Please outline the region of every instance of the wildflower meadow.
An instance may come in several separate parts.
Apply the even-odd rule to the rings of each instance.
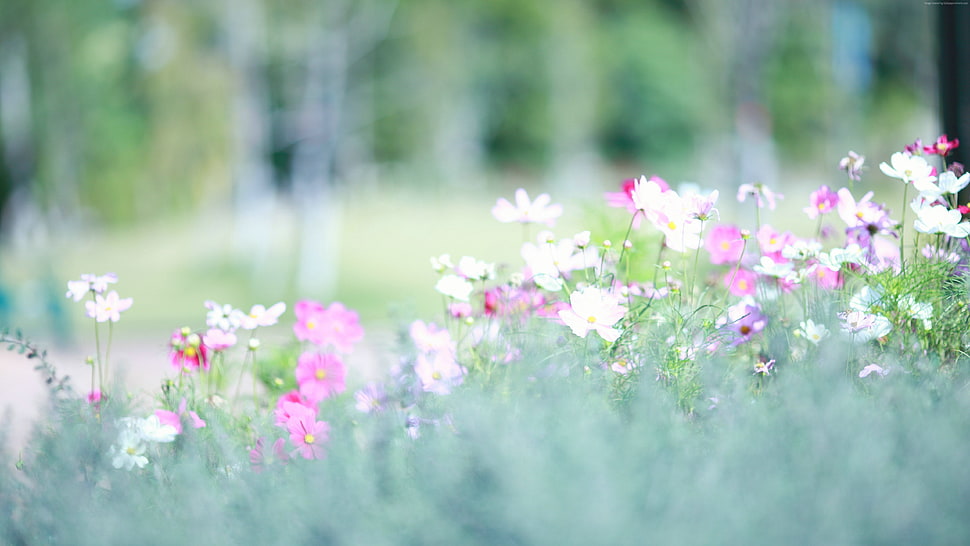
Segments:
[[[605,195],[590,195],[589,230],[557,234],[557,221],[576,212],[525,188],[483,204],[522,260],[497,264],[485,256],[434,255],[426,297],[441,300],[441,312],[399,323],[395,355],[375,381],[344,362],[368,340],[368,325],[340,301],[199,302],[199,321],[158,333],[167,343],[167,378],[152,397],[130,394],[112,366],[113,326],[139,303],[124,295],[124,278],[100,271],[63,282],[76,313],[90,324],[90,377],[63,379],[45,352],[18,331],[6,331],[3,342],[37,367],[49,386],[49,404],[25,447],[6,450],[0,476],[0,542],[7,544],[684,544],[953,544],[970,542],[970,467],[964,459],[970,448],[970,274],[970,205],[957,202],[970,174],[947,157],[960,143],[944,135],[927,145],[917,141],[875,162],[854,151],[831,163],[831,178],[804,195],[752,181],[728,192],[671,184],[658,175],[626,179]],[[781,200],[802,206],[808,232],[791,231],[773,212]],[[902,187],[902,202],[881,202],[881,189]],[[718,213],[725,200],[736,200],[740,219]],[[265,339],[265,329],[283,325],[287,339]]]

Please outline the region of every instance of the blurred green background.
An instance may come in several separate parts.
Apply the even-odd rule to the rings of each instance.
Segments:
[[[136,298],[123,320],[126,330],[165,334],[179,325],[203,326],[205,299],[247,306],[306,298],[345,301],[371,323],[392,323],[398,315],[436,313],[442,308],[427,257],[445,252],[517,264],[521,227],[498,224],[489,215],[496,198],[525,186],[533,196],[545,190],[568,208],[556,231],[564,237],[588,227],[583,214],[598,214],[601,192],[618,189],[621,179],[647,173],[720,190],[728,214],[736,185],[760,180],[789,195],[786,206],[797,213],[817,184],[840,184],[837,162],[850,148],[866,155],[873,166],[914,138],[934,139],[938,130],[932,8],[912,0],[817,0],[813,2],[736,0],[292,0],[3,0],[0,4],[0,322],[71,341],[84,310],[64,298],[65,282],[84,273],[118,272],[120,294]],[[625,227],[622,211],[614,211],[617,227]]]

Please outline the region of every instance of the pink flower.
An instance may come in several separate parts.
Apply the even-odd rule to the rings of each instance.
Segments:
[[[170,361],[174,367],[186,373],[201,368],[206,371],[209,369],[208,350],[199,335],[191,332],[188,328],[183,328],[173,332],[170,341]]]
[[[313,411],[316,415],[316,403],[309,400],[298,391],[294,390],[281,396],[278,400],[274,413],[274,425],[285,428],[287,422],[293,415],[304,411],[300,407]]]
[[[286,306],[284,302],[279,302],[267,309],[261,305],[254,305],[248,314],[241,315],[239,319],[241,328],[248,330],[252,330],[258,327],[265,326],[271,326],[277,323],[278,319],[286,311]]]
[[[889,374],[889,370],[885,369],[878,365],[873,363],[866,366],[860,371],[858,375],[860,378],[864,378],[874,373],[880,376],[885,376]]]
[[[214,351],[222,351],[234,346],[237,342],[237,336],[233,333],[222,330],[218,328],[210,328],[203,337],[203,345]]]
[[[95,406],[99,405],[103,398],[103,393],[99,390],[96,389],[88,393],[86,399],[88,403]]]
[[[786,261],[782,255],[782,250],[787,246],[793,243],[796,238],[791,232],[780,233],[769,225],[763,224],[757,233],[756,237],[759,243],[760,249],[763,256],[770,256],[777,262]]]
[[[325,309],[319,302],[304,300],[296,303],[294,311],[297,317],[297,322],[294,326],[294,332],[297,338],[302,341],[307,340],[321,347],[331,345],[341,352],[347,353],[352,350],[353,344],[361,340],[364,334],[363,328],[359,324],[359,318],[356,312],[346,309],[342,303],[335,302]]]
[[[345,380],[346,371],[344,363],[334,354],[307,353],[301,354],[295,372],[300,393],[314,403],[344,391],[346,387]]]
[[[278,462],[285,465],[289,460],[289,455],[284,451],[285,440],[279,437],[274,443],[272,447],[272,454],[264,453],[264,437],[259,437],[256,442],[256,446],[250,450],[250,461],[252,470],[257,473],[262,472],[266,467]]]
[[[327,422],[316,420],[316,414],[311,410],[307,409],[303,411],[298,411],[290,417],[286,424],[286,428],[290,435],[290,440],[297,450],[304,459],[319,459],[325,456],[323,445],[328,441],[330,427]]]
[[[95,295],[95,301],[90,301],[86,302],[86,306],[87,316],[93,318],[98,322],[116,322],[120,320],[120,313],[130,308],[133,302],[133,298],[120,299],[116,291],[111,291],[105,296],[98,294]]]
[[[574,291],[570,296],[570,308],[559,311],[558,316],[577,336],[585,338],[590,331],[596,331],[605,341],[614,342],[620,337],[620,331],[612,327],[626,315],[626,308],[621,305],[616,297],[608,292],[595,287],[588,287],[582,290]]]
[[[443,350],[419,354],[414,365],[414,370],[421,383],[422,389],[426,392],[430,392],[441,395],[449,394],[454,386],[460,385],[463,381],[466,370],[456,360],[454,351]]]
[[[156,410],[155,413],[162,425],[167,425],[172,426],[180,435],[183,430],[181,419],[186,413],[186,408],[187,400],[182,398],[177,412],[162,410]],[[196,412],[192,411],[187,411],[192,422],[193,428],[203,428],[207,426],[205,421],[200,418]]]
[[[712,264],[720,264],[737,263],[741,258],[745,245],[740,228],[733,225],[716,225],[710,232],[707,237],[705,243],[705,247],[711,255],[710,260]]]
[[[500,197],[492,210],[493,216],[499,221],[505,223],[517,222],[522,223],[541,223],[551,226],[555,223],[555,219],[562,215],[563,210],[561,205],[555,204],[550,205],[551,198],[549,194],[543,193],[536,197],[535,201],[531,201],[525,189],[519,188],[515,194],[516,204],[512,205],[509,201]]]
[[[827,290],[834,290],[842,287],[843,281],[840,271],[834,271],[828,267],[816,263],[808,268],[808,276],[820,287]]]
[[[827,185],[823,185],[817,190],[811,193],[810,198],[810,206],[803,209],[807,216],[811,219],[815,219],[821,214],[827,213],[835,209],[840,201],[837,193],[832,191]]]
[[[861,174],[865,158],[864,156],[857,154],[853,151],[849,151],[847,157],[842,158],[839,164],[839,169],[847,172],[850,180],[861,181]]]
[[[455,348],[455,344],[450,335],[447,329],[439,328],[434,324],[416,320],[411,325],[409,329],[409,334],[417,349],[421,352],[444,351],[449,350],[454,352]]]
[[[923,151],[929,154],[934,154],[946,157],[953,150],[959,146],[959,139],[948,140],[947,135],[943,133],[936,141],[933,145],[923,147]]]
[[[756,292],[757,284],[757,275],[753,272],[747,269],[739,268],[729,272],[724,277],[724,283],[728,288],[731,294],[737,296],[747,296],[752,295]]]

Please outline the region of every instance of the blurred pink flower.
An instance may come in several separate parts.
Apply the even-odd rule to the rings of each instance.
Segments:
[[[335,354],[308,353],[300,355],[295,373],[300,393],[310,401],[314,403],[344,391],[346,387],[345,381],[346,369],[344,364]]]
[[[734,225],[721,224],[715,226],[709,233],[705,241],[705,247],[711,255],[710,260],[712,264],[730,264],[737,263],[741,258],[745,245],[740,228]]]
[[[304,300],[296,303],[294,311],[297,317],[297,322],[294,326],[294,332],[298,340],[307,340],[316,345],[323,347],[329,344],[341,352],[347,353],[351,351],[354,344],[363,338],[364,332],[359,323],[359,317],[357,313],[344,307],[341,303],[335,302],[325,309],[319,302]]]
[[[250,450],[250,462],[253,472],[259,473],[265,470],[265,468],[277,462],[281,464],[286,464],[289,460],[289,455],[284,451],[285,439],[279,438],[273,443],[272,450],[272,454],[265,452],[264,444],[265,438],[261,437],[256,440],[256,444],[254,448]]]
[[[187,327],[174,331],[170,339],[170,361],[173,366],[183,372],[188,373],[201,368],[206,371],[209,369],[208,350],[200,335],[191,332]]]
[[[772,210],[776,208],[776,201],[781,199],[785,196],[774,192],[765,185],[760,183],[753,184],[743,184],[738,188],[737,199],[740,202],[744,202],[748,196],[754,197],[758,207],[763,208],[766,206]]]
[[[222,351],[234,346],[237,342],[237,337],[234,333],[228,332],[218,328],[210,328],[203,337],[203,345],[214,351]]]
[[[959,140],[957,139],[949,140],[946,134],[942,134],[933,145],[925,146],[923,147],[923,151],[929,154],[934,154],[946,157],[953,150],[959,146]]]
[[[848,156],[841,159],[839,165],[840,170],[846,171],[850,180],[859,181],[861,180],[861,173],[865,161],[865,157],[852,151],[848,151]]]
[[[757,275],[753,272],[744,268],[738,268],[738,269],[730,271],[724,276],[724,283],[728,288],[729,292],[733,295],[738,296],[744,296],[753,295],[757,287]]]

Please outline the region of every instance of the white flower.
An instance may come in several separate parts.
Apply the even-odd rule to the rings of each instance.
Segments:
[[[914,228],[923,233],[943,233],[956,238],[963,238],[970,235],[970,222],[961,222],[962,214],[957,210],[951,210],[941,205],[922,206],[916,211],[918,216],[914,223]]]
[[[279,302],[267,308],[262,305],[253,305],[249,313],[241,316],[241,320],[240,327],[246,330],[252,330],[258,327],[272,326],[277,323],[278,319],[286,311],[286,304],[283,302]]]
[[[914,319],[923,321],[924,329],[929,330],[932,326],[933,308],[932,304],[923,302],[918,302],[911,296],[905,296],[899,300],[899,307],[909,312],[910,316]]]
[[[800,329],[795,330],[795,334],[804,337],[817,346],[822,339],[824,339],[830,335],[829,330],[822,324],[815,324],[813,320],[809,319],[799,323]]]
[[[850,336],[852,340],[858,343],[862,343],[888,335],[892,329],[892,325],[887,318],[881,315],[866,313],[862,311],[850,311],[839,314],[842,320],[841,329],[843,334]]]
[[[168,443],[174,441],[178,434],[177,429],[171,425],[161,423],[157,415],[154,414],[138,422],[138,432],[142,440],[159,443]]]
[[[117,445],[112,445],[109,452],[112,456],[112,464],[114,468],[119,469],[124,467],[127,470],[132,470],[135,466],[142,468],[148,463],[148,459],[144,455],[146,448],[140,435],[133,431],[123,429],[118,435]]]
[[[206,300],[203,305],[209,310],[206,316],[206,324],[211,328],[216,328],[225,332],[232,332],[239,328],[243,311],[233,308],[230,304],[221,305],[211,300]]]
[[[931,187],[936,179],[932,174],[933,169],[922,156],[905,154],[901,152],[896,152],[891,157],[891,166],[884,162],[880,164],[880,168],[884,174],[891,177],[900,179],[905,183],[911,183],[918,191],[922,191]]]
[[[430,262],[433,270],[439,273],[443,273],[445,270],[453,268],[454,266],[451,260],[450,254],[443,254],[437,257],[431,257]]]
[[[793,271],[793,265],[791,262],[777,263],[770,257],[766,256],[762,256],[759,264],[754,266],[753,270],[758,273],[768,276],[783,278],[787,277]]]
[[[516,191],[515,198],[517,204],[513,205],[507,200],[501,197],[491,211],[493,215],[498,221],[505,223],[515,222],[524,223],[541,223],[552,226],[556,220],[563,212],[562,206],[558,204],[549,204],[551,200],[549,194],[543,193],[536,197],[535,201],[530,201],[527,191],[521,188]]]
[[[873,373],[875,373],[880,376],[884,376],[888,375],[889,371],[888,369],[885,369],[878,365],[873,363],[866,366],[860,371],[858,375],[860,378],[864,378],[868,376]]]
[[[822,246],[818,241],[795,240],[794,242],[785,246],[782,250],[782,256],[787,259],[807,260],[816,256],[821,252]]]
[[[462,277],[454,274],[449,274],[442,277],[434,287],[440,293],[460,301],[469,301],[470,296],[475,287],[469,281]]]
[[[835,248],[827,253],[823,252],[818,255],[818,259],[820,264],[833,271],[839,271],[843,264],[849,263],[854,264],[862,264],[865,258],[861,248],[857,243],[853,243],[844,248]]]
[[[596,331],[605,341],[614,342],[620,335],[620,331],[612,327],[626,315],[626,308],[622,306],[617,298],[607,291],[594,287],[588,287],[582,290],[574,291],[570,296],[570,308],[561,310],[558,314],[560,318],[577,336],[585,338],[590,331]]]
[[[849,304],[851,310],[867,312],[875,306],[882,304],[882,299],[884,294],[882,288],[878,286],[875,287],[865,286],[851,298]]]
[[[495,274],[495,264],[482,261],[469,256],[464,256],[459,261],[456,271],[458,274],[470,280],[486,280],[494,278]]]

